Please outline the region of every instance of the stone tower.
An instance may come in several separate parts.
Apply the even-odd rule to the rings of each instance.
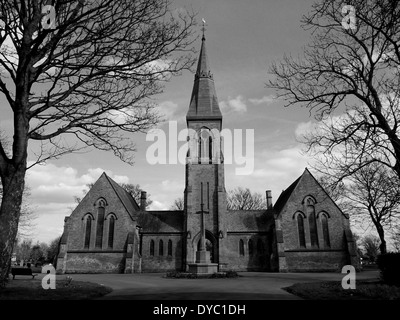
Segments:
[[[226,239],[225,218],[227,209],[226,190],[225,191],[223,156],[221,150],[220,132],[222,128],[222,117],[215,89],[213,76],[211,72],[206,49],[206,41],[203,33],[201,48],[191,96],[189,109],[186,118],[188,130],[189,151],[187,155],[184,199],[185,203],[185,216],[184,223],[186,234],[186,269],[188,264],[196,262],[196,252],[200,246],[201,235],[200,231],[201,221],[201,214],[197,214],[201,209],[201,203],[208,213],[204,214],[205,241],[206,247],[210,254],[211,263],[218,263],[220,267],[224,265],[224,234]]]

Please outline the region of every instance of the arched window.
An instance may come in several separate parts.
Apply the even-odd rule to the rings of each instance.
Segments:
[[[102,248],[103,232],[104,225],[105,209],[105,203],[104,199],[100,199],[97,203],[97,221],[96,240],[96,248]]]
[[[208,141],[208,150],[209,162],[211,165],[212,161],[212,138],[213,137],[209,136]]]
[[[109,248],[113,248],[114,235],[115,223],[115,218],[112,214],[109,219],[109,223],[108,238],[108,246]]]
[[[201,163],[202,151],[202,140],[201,135],[198,140],[198,161],[199,165]]]
[[[168,256],[172,256],[172,242],[170,239],[168,242]]]
[[[318,241],[317,226],[315,212],[315,207],[314,200],[310,197],[309,196],[306,200],[306,210],[309,222],[311,246],[314,247],[318,247]]]
[[[150,252],[150,256],[154,256],[154,253],[155,249],[154,251],[155,245],[154,240],[150,240],[150,246],[149,250]]]
[[[164,253],[163,246],[163,240],[159,240],[159,256],[163,256],[163,251]]]
[[[258,239],[257,244],[257,253],[259,254],[263,254],[264,252],[264,248],[263,241],[260,239]]]
[[[250,239],[248,242],[248,251],[249,255],[253,255],[253,241]]]
[[[325,247],[330,247],[330,240],[329,233],[328,222],[328,218],[326,214],[322,214],[321,217],[322,230],[323,234],[324,243]]]
[[[304,220],[302,215],[300,214],[298,214],[297,217],[297,221],[299,240],[299,246],[303,248],[307,247],[306,246],[305,236],[304,225]]]
[[[242,256],[244,256],[244,241],[241,239],[240,238],[239,245],[239,254]]]
[[[212,163],[213,145],[213,137],[211,132],[208,128],[204,127],[198,132],[198,155],[199,163],[202,163],[202,160],[207,161],[203,163]]]
[[[85,249],[89,249],[90,245],[91,229],[92,221],[92,217],[89,215],[88,214],[85,220],[85,234],[84,247]]]

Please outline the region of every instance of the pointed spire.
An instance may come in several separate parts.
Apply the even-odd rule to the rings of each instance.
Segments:
[[[202,32],[203,30],[202,43],[198,63],[196,71],[189,109],[187,115],[187,120],[205,120],[209,119],[222,120],[222,115],[219,106],[214,84],[213,76],[211,72],[206,49],[205,32],[205,21],[203,18],[203,25]]]
[[[203,34],[201,49],[196,72],[196,77],[207,77],[211,79],[213,79],[213,75],[211,73],[209,66],[208,57],[206,51],[205,38]]]
[[[205,40],[205,33],[206,29],[205,26],[207,25],[205,20],[203,17],[202,21],[203,25],[202,30],[203,34],[202,35],[202,40]]]

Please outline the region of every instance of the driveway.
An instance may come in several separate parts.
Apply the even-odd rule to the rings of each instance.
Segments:
[[[288,293],[281,288],[290,286],[295,283],[308,282],[331,281],[341,281],[345,274],[338,273],[276,273],[242,272],[239,278],[213,279],[175,279],[165,278],[165,273],[117,274],[71,274],[72,280],[83,281],[87,281],[102,284],[112,288],[114,291],[100,299],[107,300],[299,300],[300,298]],[[377,279],[379,276],[379,272],[374,270],[357,273],[356,280]]]

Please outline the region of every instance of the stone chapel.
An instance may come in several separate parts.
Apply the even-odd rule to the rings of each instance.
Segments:
[[[184,211],[156,211],[146,210],[146,192],[142,192],[140,203],[136,202],[130,194],[104,173],[99,178],[69,217],[66,216],[56,265],[57,271],[63,273],[121,273],[187,271],[189,264],[194,262],[200,241],[200,216],[198,212],[202,203],[208,213],[204,215],[205,243],[210,255],[211,262],[218,265],[218,270],[281,272],[338,271],[346,264],[357,265],[355,245],[350,228],[349,219],[328,195],[308,169],[281,193],[273,206],[270,190],[266,192],[267,206],[266,210],[227,210],[227,197],[224,180],[224,169],[223,156],[214,150],[219,150],[213,131],[222,129],[222,115],[220,110],[206,50],[206,41],[203,35],[194,83],[186,119],[188,128],[197,133],[196,137],[190,136],[188,158],[185,168]]]

